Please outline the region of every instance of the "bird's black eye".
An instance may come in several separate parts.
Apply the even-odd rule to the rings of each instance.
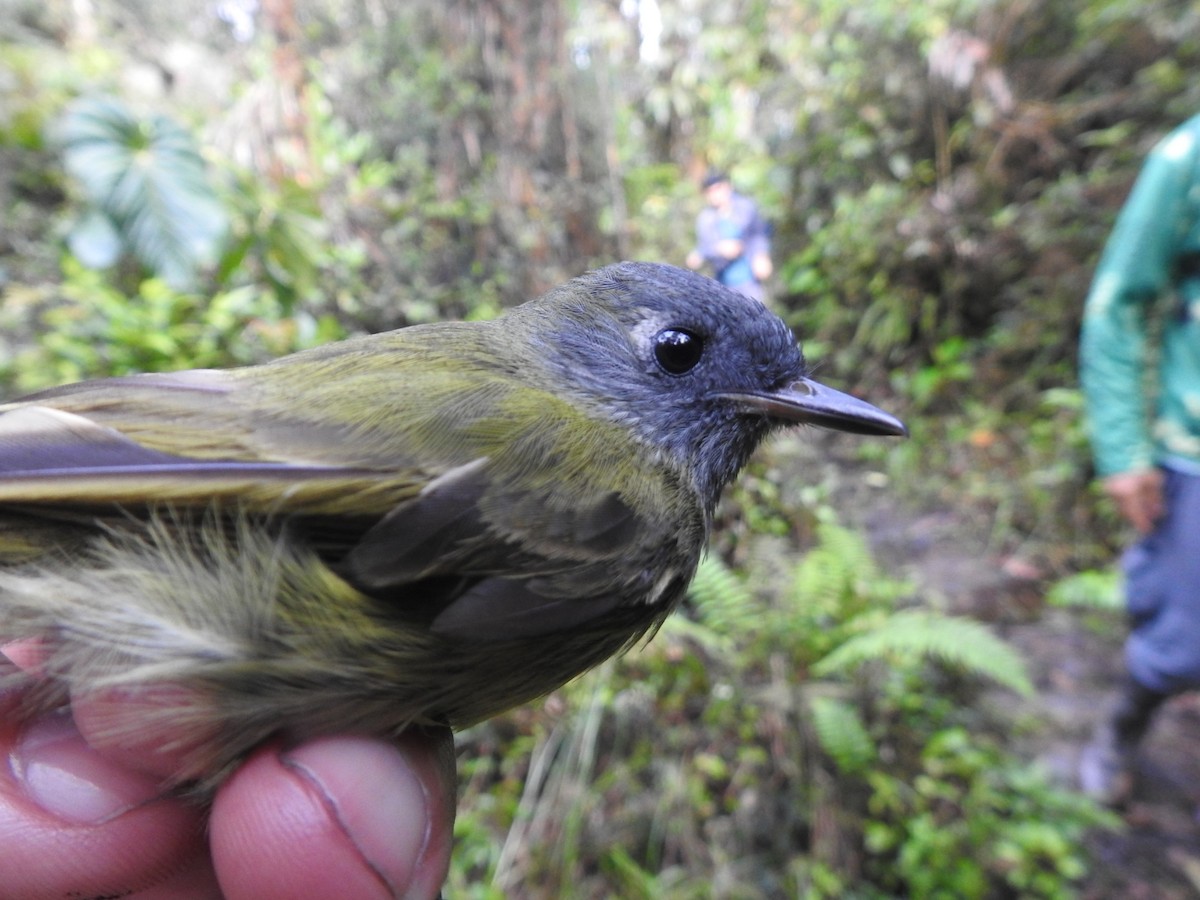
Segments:
[[[668,328],[656,334],[654,351],[656,360],[664,371],[672,375],[682,375],[694,368],[700,360],[704,347],[703,339],[694,333],[680,329]]]

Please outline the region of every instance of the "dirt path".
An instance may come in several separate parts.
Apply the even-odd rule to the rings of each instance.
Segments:
[[[821,477],[843,522],[864,530],[881,565],[891,573],[912,580],[921,596],[940,603],[947,612],[970,615],[989,623],[1025,654],[1038,693],[1030,710],[1041,724],[1017,751],[1043,765],[1062,784],[1076,787],[1079,753],[1110,706],[1123,671],[1124,621],[1114,613],[1048,608],[1044,598],[1046,587],[1033,567],[989,553],[987,542],[990,521],[969,521],[969,514],[946,509],[916,514],[900,510],[897,493],[879,473],[867,474],[854,457],[854,444],[839,435],[817,432],[808,434],[790,463],[809,478]],[[1132,800],[1121,812],[1126,828],[1120,833],[1096,833],[1091,840],[1093,868],[1080,891],[1081,900],[1200,900],[1200,692],[1172,699],[1160,713],[1140,752]]]
[[[1127,826],[1123,834],[1096,834],[1092,841],[1094,868],[1081,895],[1086,898],[1131,898],[1135,900],[1189,900],[1200,897],[1200,751],[1200,694],[1175,697],[1162,710],[1138,757],[1133,798],[1121,812]],[[1038,705],[1046,726],[1034,751],[1058,778],[1072,784],[1080,750],[1111,702],[1120,668],[1121,635],[1097,632],[1083,615],[1052,611],[1039,621],[1010,629],[1009,638],[1024,651],[1040,690]]]
[[[1043,586],[1012,560],[992,558],[953,515],[943,513],[913,517],[901,523],[885,512],[872,512],[862,521],[882,559],[889,560],[917,583],[923,596],[942,597],[949,611],[973,615],[990,623],[1025,654],[1038,691],[1033,711],[1044,725],[1022,750],[1045,765],[1058,781],[1074,786],[1080,751],[1110,704],[1122,669],[1123,620],[1114,614],[1046,608]],[[1092,839],[1093,869],[1080,893],[1085,900],[1192,900],[1200,897],[1200,693],[1173,698],[1162,711],[1139,756],[1133,799],[1122,812],[1127,830],[1118,834],[1096,834]]]

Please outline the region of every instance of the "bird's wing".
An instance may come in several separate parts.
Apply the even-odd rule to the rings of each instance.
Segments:
[[[639,514],[616,490],[579,486],[568,495],[552,488],[509,487],[495,482],[485,458],[451,470],[428,484],[417,497],[400,505],[369,530],[343,560],[339,570],[361,587],[386,597],[399,586],[442,585],[444,592],[429,627],[441,636],[480,641],[515,639],[587,627],[625,607],[642,629],[666,612],[689,580],[703,537],[703,516],[671,523]],[[664,545],[677,530],[682,536],[682,553],[664,552]]]
[[[440,468],[409,465],[402,459],[348,459],[344,448],[353,444],[336,425],[325,429],[310,422],[288,425],[288,409],[257,411],[237,402],[245,384],[233,372],[196,370],[186,372],[107,379],[52,389],[0,407],[0,504],[95,506],[118,504],[130,510],[165,505],[184,507],[235,499],[244,509],[281,515],[302,514],[377,518],[418,491],[425,480],[438,476]]]
[[[704,527],[701,513],[674,508],[666,496],[631,505],[612,475],[564,486],[556,476],[553,449],[542,462],[526,459],[498,473],[491,457],[479,453],[387,465],[380,449],[359,460],[350,460],[345,432],[304,421],[295,428],[297,453],[288,452],[289,419],[256,422],[237,408],[235,385],[224,372],[192,372],[104,381],[58,389],[0,409],[0,506],[39,518],[49,511],[147,510],[159,507],[207,507],[221,500],[242,509],[285,517],[342,576],[365,592],[405,605],[420,602],[435,631],[458,638],[495,639],[551,632],[584,625],[634,598],[655,602],[677,578],[662,579],[659,554],[665,535],[678,533],[680,518],[686,520],[685,559],[698,554]],[[546,448],[555,446],[540,410],[519,445]]]
[[[557,561],[562,568],[604,561],[629,550],[629,543],[645,527],[638,514],[614,491],[575,490],[565,504],[557,491],[496,485],[486,457],[450,470],[425,485],[418,496],[399,505],[366,532],[346,558],[345,564],[359,582],[376,588],[454,572],[468,565],[476,572],[511,569],[538,558]],[[534,568],[546,574],[544,565]]]

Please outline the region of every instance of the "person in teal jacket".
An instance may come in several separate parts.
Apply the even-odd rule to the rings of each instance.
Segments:
[[[1173,694],[1200,687],[1200,116],[1194,116],[1158,143],[1149,155],[1108,239],[1086,300],[1080,347],[1080,371],[1098,478],[1120,512],[1140,536],[1122,559],[1131,631],[1125,647],[1127,677],[1112,714],[1083,753],[1080,775],[1084,789],[1114,803],[1126,797],[1131,787],[1130,768],[1134,752],[1162,701]],[[1147,373],[1152,359],[1158,362],[1148,391]]]

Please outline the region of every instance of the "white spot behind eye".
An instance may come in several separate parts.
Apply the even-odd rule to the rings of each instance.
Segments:
[[[630,334],[638,350],[647,356],[652,357],[655,336],[669,325],[662,316],[647,316],[640,321],[631,329]]]

